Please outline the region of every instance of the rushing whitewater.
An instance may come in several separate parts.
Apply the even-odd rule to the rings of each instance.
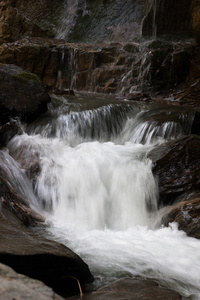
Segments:
[[[176,111],[177,121],[172,121],[170,108],[162,108],[162,115],[168,117],[158,122],[154,120],[158,109],[151,109],[150,114],[147,107],[126,101],[119,101],[100,99],[94,99],[92,95],[88,96],[89,100],[85,101],[85,97],[59,99],[55,97],[46,116],[24,129],[24,134],[13,138],[8,145],[9,154],[19,162],[27,158],[27,152],[38,159],[41,171],[37,179],[33,181],[34,197],[27,189],[27,197],[34,208],[45,214],[49,228],[47,233],[50,237],[60,241],[70,247],[86,261],[95,277],[95,281],[92,288],[96,288],[114,280],[118,278],[129,276],[155,279],[162,285],[178,291],[187,299],[200,299],[200,253],[199,249],[200,243],[197,239],[187,237],[185,233],[178,230],[176,224],[171,224],[170,228],[162,228],[159,221],[166,207],[158,210],[157,204],[158,198],[157,183],[154,178],[151,169],[151,161],[147,158],[147,154],[157,143],[162,143],[167,139],[176,138],[185,133],[193,117],[190,113],[182,111]],[[20,175],[22,170],[18,167]]]

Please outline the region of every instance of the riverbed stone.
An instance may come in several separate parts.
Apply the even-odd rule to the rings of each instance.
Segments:
[[[171,203],[181,194],[191,191],[200,191],[200,154],[200,140],[199,136],[192,135],[188,136],[185,136],[176,140],[169,142],[157,147],[150,152],[148,156],[152,160],[153,166],[152,171],[158,182],[159,191],[160,195],[160,205],[167,205]]]
[[[177,292],[161,287],[155,282],[151,280],[144,280],[138,279],[138,280],[130,278],[124,278],[105,286],[101,288],[96,291],[89,293],[84,293],[84,299],[89,300],[108,300],[112,299],[121,300],[127,299],[126,300],[177,300],[181,299],[181,297]],[[66,298],[69,300],[77,300],[81,298],[73,296],[75,297]]]
[[[22,120],[31,121],[47,110],[47,103],[50,102],[50,97],[47,92],[45,88],[42,84],[39,78],[35,75],[15,65],[1,64],[0,67],[0,107],[2,108],[5,122],[5,110],[7,113],[7,123],[11,117],[19,116]]]
[[[0,294],[1,299],[11,300],[15,299],[16,300],[24,300],[22,299],[37,300],[39,299],[44,300],[62,300],[63,298],[55,293],[53,290],[39,281],[17,273],[11,268],[5,265],[0,263]]]
[[[168,210],[165,214],[162,219],[162,224],[165,226],[169,226],[169,224],[173,222],[177,222],[179,230],[182,230],[187,233],[188,236],[200,239],[200,194],[196,194],[194,193],[188,198],[190,198],[188,201],[186,196],[181,197],[183,200],[168,208]]]
[[[6,204],[3,197],[1,195],[0,226],[0,262],[13,268],[17,272],[23,274],[32,278],[40,280],[50,287],[60,295],[67,295],[75,293],[78,291],[78,286],[76,281],[73,277],[77,278],[83,287],[86,283],[93,281],[93,277],[90,272],[88,267],[81,258],[68,248],[61,244],[48,239],[40,234],[41,230],[37,233],[24,226],[17,216]]]

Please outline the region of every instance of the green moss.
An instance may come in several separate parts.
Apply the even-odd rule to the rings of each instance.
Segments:
[[[22,73],[13,76],[13,80],[17,81],[24,85],[28,85],[30,81],[41,82],[39,78],[34,74],[26,72],[22,72]]]

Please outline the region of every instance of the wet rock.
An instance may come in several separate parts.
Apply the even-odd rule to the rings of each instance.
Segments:
[[[11,217],[11,212],[2,204],[0,215],[0,238],[1,242],[0,247],[0,262],[12,267],[17,272],[23,274],[32,278],[40,280],[49,286],[53,288],[53,290],[62,295],[67,295],[78,292],[76,280],[72,279],[70,276],[76,277],[80,282],[83,285],[94,280],[87,265],[83,262],[79,256],[63,245],[45,238],[21,225],[15,217],[16,216]]]
[[[21,134],[22,132],[22,130],[17,123],[18,122],[11,121],[13,122],[9,122],[0,127],[0,148],[1,148],[5,147],[11,138],[18,134]]]
[[[192,2],[187,0],[179,0],[175,1],[171,0],[159,0],[155,1],[149,0],[146,3],[146,8],[147,12],[145,17],[143,21],[142,32],[142,36],[165,36],[167,35],[173,38],[173,36],[180,37],[185,37],[192,36],[192,19],[191,15],[192,9]]]
[[[177,222],[179,230],[182,230],[186,232],[188,236],[200,239],[200,196],[194,194],[191,198],[190,200],[184,199],[183,195],[182,197],[183,201],[179,202],[176,204],[170,207],[169,208],[168,212],[166,213],[162,219],[162,222],[164,226],[168,226],[170,222]]]
[[[14,270],[7,266],[3,264],[0,264],[0,289],[1,299],[14,300],[12,299],[19,300],[23,299],[36,300],[40,299],[43,300],[62,300],[63,298],[58,295],[54,293],[52,289],[46,286],[41,282],[37,280],[32,279],[20,274],[17,274]]]
[[[126,278],[117,281],[106,286],[105,286],[98,290],[90,293],[84,293],[84,299],[89,300],[108,300],[112,299],[121,300],[155,300],[153,299],[162,300],[178,300],[182,298],[178,293],[165,288],[159,287],[157,283],[153,281],[149,280],[138,280],[130,278]],[[77,300],[80,298],[75,296],[68,298],[70,300]]]
[[[32,225],[30,226],[37,225],[44,222],[45,218],[31,208],[30,205],[27,200],[23,197],[19,191],[15,186],[12,181],[9,180],[7,175],[5,171],[1,166],[0,171],[0,200],[1,206],[4,206],[8,210],[15,214],[16,216],[21,222],[27,226]],[[0,157],[0,160],[1,164],[4,163]]]
[[[75,280],[67,276],[75,276],[83,285],[88,282],[94,280],[87,265],[74,253],[69,249],[58,243],[48,240],[44,237],[40,236],[27,228],[27,226],[31,227],[40,225],[44,230],[44,222],[45,218],[36,211],[36,206],[30,204],[24,196],[27,195],[32,200],[36,199],[31,198],[32,189],[30,183],[26,178],[23,171],[16,169],[14,160],[2,151],[0,151],[0,240],[0,262],[4,263],[12,267],[15,271],[40,280],[44,282],[55,290],[64,295],[77,290],[77,284]],[[24,194],[24,189],[27,189],[27,193]],[[22,185],[23,181],[26,186]]]
[[[173,202],[177,196],[185,192],[196,190],[200,190],[200,171],[199,167],[200,163],[200,138],[197,136],[186,136],[179,139],[165,144],[155,148],[149,153],[149,157],[153,163],[153,167],[152,171],[158,182],[160,197],[160,205],[167,205]]]
[[[200,136],[200,111],[196,111],[195,114],[193,124],[191,129],[191,133],[194,134],[195,134]]]
[[[37,117],[41,114],[47,111],[47,103],[50,102],[50,98],[44,87],[37,76],[31,73],[27,72],[18,66],[4,64],[6,65],[0,65],[0,107],[10,113],[7,121],[9,121],[9,117],[13,117],[18,116],[23,120],[30,121]]]

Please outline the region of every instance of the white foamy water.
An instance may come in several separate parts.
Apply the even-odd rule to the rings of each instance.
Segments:
[[[148,130],[143,130],[144,124],[140,128],[137,121],[137,127],[127,129],[128,124],[134,125],[130,115],[124,116],[127,120],[124,124],[122,129],[113,131],[111,135],[102,133],[111,127],[106,120],[108,126],[102,126],[102,132],[95,135],[91,126],[81,139],[84,130],[80,130],[80,126],[91,124],[88,119],[92,114],[92,112],[84,114],[82,110],[80,120],[77,113],[74,121],[77,126],[69,126],[68,118],[60,114],[54,122],[54,135],[51,129],[51,121],[48,122],[48,129],[51,135],[46,134],[46,125],[40,128],[41,134],[23,134],[12,139],[8,146],[10,154],[18,158],[25,148],[37,154],[41,168],[41,172],[35,185],[35,194],[37,198],[36,206],[46,215],[49,226],[49,236],[63,243],[80,255],[89,266],[95,278],[94,284],[96,288],[121,277],[130,276],[156,279],[161,284],[179,292],[187,299],[200,299],[200,241],[186,236],[184,232],[179,231],[176,224],[172,224],[170,228],[163,228],[158,225],[163,212],[157,209],[158,192],[156,183],[151,171],[151,162],[147,158],[147,153],[154,145],[149,137],[151,125]],[[165,125],[161,123],[157,139],[165,139]],[[170,123],[170,132],[175,132],[178,136],[177,124]],[[144,139],[136,138],[139,133],[147,135]],[[72,134],[65,134],[64,131],[73,128]],[[100,125],[98,117],[98,122],[93,119],[93,126]],[[63,123],[63,119],[67,119],[67,126]],[[152,134],[155,144],[156,134]],[[71,145],[71,140],[78,142]],[[62,119],[62,126],[58,121]],[[140,144],[143,139],[146,143]],[[96,136],[101,137],[98,141]]]

